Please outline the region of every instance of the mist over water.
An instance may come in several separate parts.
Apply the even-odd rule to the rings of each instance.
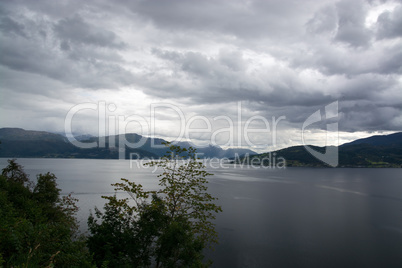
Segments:
[[[232,164],[208,171],[215,174],[209,178],[209,192],[220,199],[216,202],[222,206],[223,212],[217,215],[216,224],[220,243],[215,246],[215,251],[209,251],[205,254],[214,261],[214,267],[402,267],[402,169],[374,169],[288,168],[284,170],[256,168],[235,168]],[[125,178],[141,183],[146,190],[158,189],[157,173],[152,173],[152,169],[140,168],[134,163],[130,169],[130,161],[110,160],[54,159],[17,159],[33,180],[38,173],[53,172],[58,178],[58,182],[63,194],[74,192],[74,196],[79,199],[80,212],[77,216],[81,222],[81,230],[86,231],[86,222],[89,212],[94,206],[103,207],[104,201],[100,196],[115,194],[111,184]],[[6,167],[6,159],[0,159],[0,168]]]

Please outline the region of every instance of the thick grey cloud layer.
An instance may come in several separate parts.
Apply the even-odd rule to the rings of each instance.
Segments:
[[[236,116],[236,103],[241,101],[244,111],[267,118],[287,116],[283,131],[299,129],[309,115],[333,101],[339,101],[339,130],[347,132],[402,131],[402,5],[400,1],[331,0],[243,1],[78,1],[0,1],[0,59],[2,106],[1,126],[15,126],[40,129],[59,130],[63,116],[75,104],[103,100],[120,105],[120,112],[126,116],[134,113],[144,115],[148,113],[147,106],[156,102],[172,103],[194,115],[217,116],[221,115]],[[44,107],[54,107],[54,103],[58,103],[57,113]],[[318,130],[326,126],[322,124],[315,126]],[[24,114],[29,114],[29,119],[24,119]]]
[[[398,6],[392,11],[388,11],[384,12],[378,17],[377,36],[378,39],[390,38],[402,37],[402,6]]]
[[[85,22],[81,16],[75,14],[75,16],[60,20],[54,27],[55,32],[61,40],[61,46],[62,50],[70,50],[70,43],[81,45],[86,45],[98,47],[120,48],[124,48],[125,44],[116,40],[116,34],[111,31],[98,27],[89,24]]]

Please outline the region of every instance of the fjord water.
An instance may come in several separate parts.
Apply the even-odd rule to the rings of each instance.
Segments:
[[[209,191],[220,200],[216,202],[222,206],[223,212],[217,216],[216,223],[220,243],[215,247],[215,251],[207,251],[206,255],[214,261],[213,267],[402,267],[402,169],[290,168],[283,170],[224,165],[218,168],[207,168],[214,175],[209,178]],[[123,177],[140,183],[147,189],[158,189],[156,174],[151,168],[141,167],[140,162],[111,160],[53,159],[17,159],[33,180],[38,173],[53,172],[58,178],[58,182],[63,194],[74,192],[75,197],[79,199],[81,228],[85,230],[87,215],[94,206],[102,207],[104,202],[101,196],[114,194],[113,189],[110,185]],[[6,159],[0,159],[0,168],[6,167]]]

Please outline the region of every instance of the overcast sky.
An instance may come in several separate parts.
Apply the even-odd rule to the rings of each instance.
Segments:
[[[66,116],[73,107],[79,107],[71,121],[73,131],[80,133],[107,134],[130,132],[161,137],[172,140],[180,136],[181,127],[185,126],[188,139],[196,143],[215,142],[225,147],[239,145],[260,151],[300,144],[303,123],[318,110],[325,116],[325,106],[338,101],[339,143],[379,133],[402,131],[402,1],[316,0],[216,1],[40,1],[0,1],[0,83],[1,90],[0,127],[20,127],[25,129],[64,132]],[[330,121],[322,120],[307,127],[304,131],[309,142],[319,145],[326,145],[326,126]],[[248,127],[260,130],[250,132],[247,141],[243,130]],[[98,107],[91,110],[89,104]]]

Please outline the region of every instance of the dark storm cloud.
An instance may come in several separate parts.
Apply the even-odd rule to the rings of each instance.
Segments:
[[[256,84],[245,76],[244,70],[244,65],[241,54],[234,52],[221,52],[217,58],[209,57],[200,53],[189,52],[185,53],[179,53],[171,51],[163,51],[154,49],[154,53],[160,57],[167,60],[173,65],[172,69],[176,71],[175,75],[192,83],[195,88],[186,94],[187,89],[182,86],[182,90],[170,91],[171,94],[177,94],[175,97],[191,94],[195,102],[208,103],[224,102],[231,101],[248,100],[253,99],[262,93]],[[164,79],[169,79],[170,76]]]
[[[385,51],[389,53],[387,53],[382,60],[379,61],[379,70],[380,70],[382,74],[391,74],[395,73],[398,74],[402,74],[402,54],[401,43],[399,43],[391,47]]]
[[[358,131],[364,128],[364,129],[368,131],[375,131],[381,129],[400,131],[400,123],[392,119],[397,119],[401,120],[401,110],[402,108],[399,104],[399,107],[392,107],[379,105],[374,103],[365,101],[360,102],[344,103],[342,108],[340,110],[340,128],[346,131],[351,131],[349,132]]]
[[[237,1],[213,0],[199,1],[195,0],[187,1],[178,0],[168,1],[153,1],[124,1],[133,12],[142,16],[150,20],[159,27],[176,31],[178,30],[191,31],[204,31],[229,35],[233,35],[239,38],[260,38],[278,36],[288,36],[297,35],[304,18],[303,14],[313,7],[317,5],[317,1],[307,1],[290,0],[285,4],[279,0],[266,1],[262,0],[254,1]]]
[[[39,14],[24,13],[22,7],[13,9],[9,6],[8,17],[3,11],[0,30],[3,34],[2,41],[0,45],[1,49],[0,61],[2,65],[14,70],[29,73],[39,74],[74,86],[88,88],[105,88],[131,84],[133,79],[133,74],[115,62],[122,60],[113,50],[123,49],[126,45],[111,31],[87,23],[78,14],[54,22]],[[43,88],[44,92],[51,89]]]
[[[8,34],[12,34],[19,35],[25,37],[26,37],[26,35],[24,31],[24,25],[8,17],[5,16],[1,18],[0,23],[0,29],[3,33]]]
[[[377,20],[378,28],[377,33],[377,37],[378,39],[402,37],[402,5],[398,5],[392,12],[388,11],[383,12],[378,18]]]
[[[364,25],[366,13],[365,7],[366,3],[362,0],[350,1],[346,0],[342,0],[336,4],[338,19],[338,28],[335,40],[343,42],[356,47],[369,45],[371,34],[369,30]]]
[[[196,100],[200,102],[225,102],[225,100],[236,101],[246,100],[263,102],[267,105],[273,106],[294,105],[307,106],[323,104],[331,100],[331,96],[326,96],[320,92],[309,92],[309,89],[298,80],[294,73],[287,70],[273,72],[265,71],[253,75],[245,72],[247,62],[239,52],[221,51],[219,55],[215,58],[205,56],[200,53],[195,53],[191,52],[182,54],[169,51],[154,50],[155,54],[176,64],[175,70],[179,72],[183,72],[182,76],[199,84],[199,90],[190,92]],[[176,91],[178,95],[183,94],[181,91]]]
[[[79,44],[85,44],[103,47],[116,48],[122,48],[126,47],[126,44],[118,39],[115,33],[89,24],[84,21],[78,14],[73,16],[59,21],[54,27],[56,33],[62,41],[61,45],[64,45],[66,50],[68,50],[66,42],[69,42]]]
[[[310,53],[294,59],[293,65],[296,67],[309,68],[314,68],[327,75],[344,75],[348,77],[371,73],[382,74],[401,74],[401,66],[399,63],[401,59],[401,49],[402,41],[394,45],[386,46],[377,49],[361,51],[359,50],[347,50],[343,48],[335,48],[323,45],[313,46],[309,49]]]
[[[4,40],[0,46],[2,51],[0,58],[0,63],[14,70],[25,72],[38,74],[76,86],[81,87],[95,88],[112,87],[119,85],[130,84],[132,79],[133,75],[117,64],[95,60],[81,59],[77,61],[57,52],[45,49],[42,47],[23,42],[16,42],[9,40]]]
[[[80,89],[85,101],[104,98],[102,89],[118,95],[125,88],[141,91],[151,99],[161,100],[192,108],[195,114],[207,113],[208,107],[214,107],[216,114],[228,114],[227,106],[241,101],[245,109],[266,117],[286,115],[288,127],[299,127],[310,114],[334,101],[339,101],[342,121],[340,128],[345,131],[368,130],[400,130],[402,126],[400,91],[402,84],[402,38],[402,4],[397,1],[375,1],[317,0],[233,1],[178,1],[35,1],[22,0],[0,2],[0,71],[8,77],[4,84],[7,91],[16,91],[12,100],[7,107],[18,106],[18,93],[52,98],[61,97],[74,104],[78,101],[67,97],[69,90]],[[378,13],[376,7],[386,5]]]
[[[309,20],[306,25],[307,30],[311,33],[316,34],[330,33],[336,30],[338,24],[338,20],[336,8],[333,6],[328,5],[316,12],[313,16],[313,18],[309,19]]]
[[[362,103],[367,102],[371,104],[370,108],[365,109],[366,106],[358,105],[353,106],[355,114],[342,118],[346,121],[340,125],[341,129],[347,131],[354,131],[364,128],[365,123],[372,131],[377,124],[381,129],[398,130],[401,125],[391,120],[400,112],[400,101],[388,99],[390,93],[392,96],[400,84],[396,76],[382,76],[382,74],[400,73],[400,65],[397,64],[400,53],[392,47],[386,49],[370,62],[348,61],[346,51],[343,60],[339,55],[321,54],[326,62],[308,64],[306,60],[307,67],[315,66],[328,69],[325,73],[342,75],[334,79],[335,84],[322,84],[329,89],[327,93],[311,90],[307,84],[293,73],[288,70],[278,71],[278,74],[270,73],[262,73],[250,79],[250,75],[244,72],[247,61],[238,53],[233,53],[226,51],[224,56],[208,57],[199,53],[179,53],[172,51],[165,51],[154,49],[154,54],[172,63],[172,68],[181,79],[187,78],[196,84],[196,89],[189,92],[192,96],[192,100],[198,103],[212,103],[229,101],[249,101],[248,105],[268,118],[273,115],[278,116],[284,115],[290,123],[299,126],[307,117],[318,109],[336,100],[340,101],[340,108],[344,107],[342,102],[351,103]],[[179,89],[180,85],[175,84],[176,88],[170,93],[178,98],[189,94]],[[231,64],[237,68],[228,68],[222,59],[228,57],[238,64]],[[343,65],[336,67],[331,65],[333,59]],[[351,114],[350,110],[346,109],[343,114]],[[360,55],[360,60],[364,59],[365,55]],[[383,120],[388,116],[392,116],[387,120]],[[365,118],[369,116],[370,120]]]

